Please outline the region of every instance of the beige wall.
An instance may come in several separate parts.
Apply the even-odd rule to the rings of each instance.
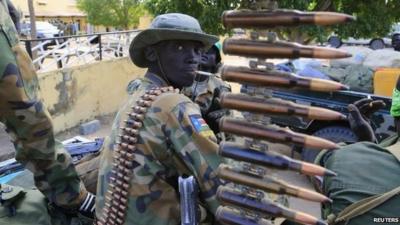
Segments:
[[[73,15],[78,16],[85,16],[84,13],[77,9],[75,0],[33,0],[34,4],[35,12],[38,16],[44,15],[59,16],[69,16]],[[24,14],[25,15],[29,15],[28,5],[27,4],[27,0],[11,0],[12,2],[16,7],[21,9]]]
[[[42,98],[52,116],[55,128],[55,132],[63,131],[95,118],[102,115],[107,115],[116,112],[121,104],[127,97],[126,89],[128,82],[144,74],[144,70],[134,66],[128,58],[123,58],[114,60],[100,62],[72,68],[60,70],[39,74]]]

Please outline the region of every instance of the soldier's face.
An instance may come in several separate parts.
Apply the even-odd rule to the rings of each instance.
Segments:
[[[202,54],[200,67],[207,68],[212,68],[216,66],[217,65],[217,61],[216,59],[217,53],[215,49],[213,48],[212,48],[206,52]]]
[[[191,86],[194,80],[196,74],[195,72],[198,68],[200,61],[203,46],[201,42],[193,41],[174,41],[164,41],[158,44],[157,50],[159,59],[164,75],[166,76],[173,86],[179,88]]]
[[[400,34],[395,34],[394,36],[393,34],[392,41],[392,45],[394,49],[394,50],[399,51],[400,51]]]

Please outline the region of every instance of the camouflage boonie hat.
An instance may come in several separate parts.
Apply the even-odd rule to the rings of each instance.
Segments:
[[[129,51],[130,57],[134,64],[139,67],[146,67],[148,63],[144,55],[144,51],[145,47],[152,45],[165,40],[190,40],[202,42],[206,50],[219,40],[216,36],[205,34],[202,30],[197,20],[190,16],[178,13],[170,13],[157,16],[152,22],[149,29],[143,30],[135,37],[131,43]]]

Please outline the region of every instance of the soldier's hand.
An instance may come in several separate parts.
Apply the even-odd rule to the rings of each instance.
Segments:
[[[385,106],[384,102],[380,100],[362,99],[352,104],[348,105],[348,109],[349,113],[348,119],[350,126],[353,131],[358,137],[360,141],[367,141],[376,142],[376,138],[373,130],[370,124],[370,116],[375,112]]]
[[[358,109],[363,117],[369,122],[371,115],[382,108],[386,106],[386,104],[381,100],[374,100],[366,98],[365,98],[363,99],[362,99],[353,103]]]

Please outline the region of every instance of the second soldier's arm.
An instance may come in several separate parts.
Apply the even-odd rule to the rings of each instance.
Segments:
[[[87,195],[87,192],[79,179],[74,167],[70,156],[61,146],[56,144],[54,137],[53,125],[49,113],[37,95],[39,90],[37,76],[31,60],[26,52],[19,43],[18,36],[13,23],[11,19],[8,15],[8,7],[6,7],[5,0],[0,0],[0,23],[0,114],[1,120],[6,126],[8,131],[14,134],[15,138],[14,144],[16,151],[16,159],[23,164],[34,173],[35,184],[40,191],[53,202],[59,206],[66,208],[74,208],[80,204]]]

